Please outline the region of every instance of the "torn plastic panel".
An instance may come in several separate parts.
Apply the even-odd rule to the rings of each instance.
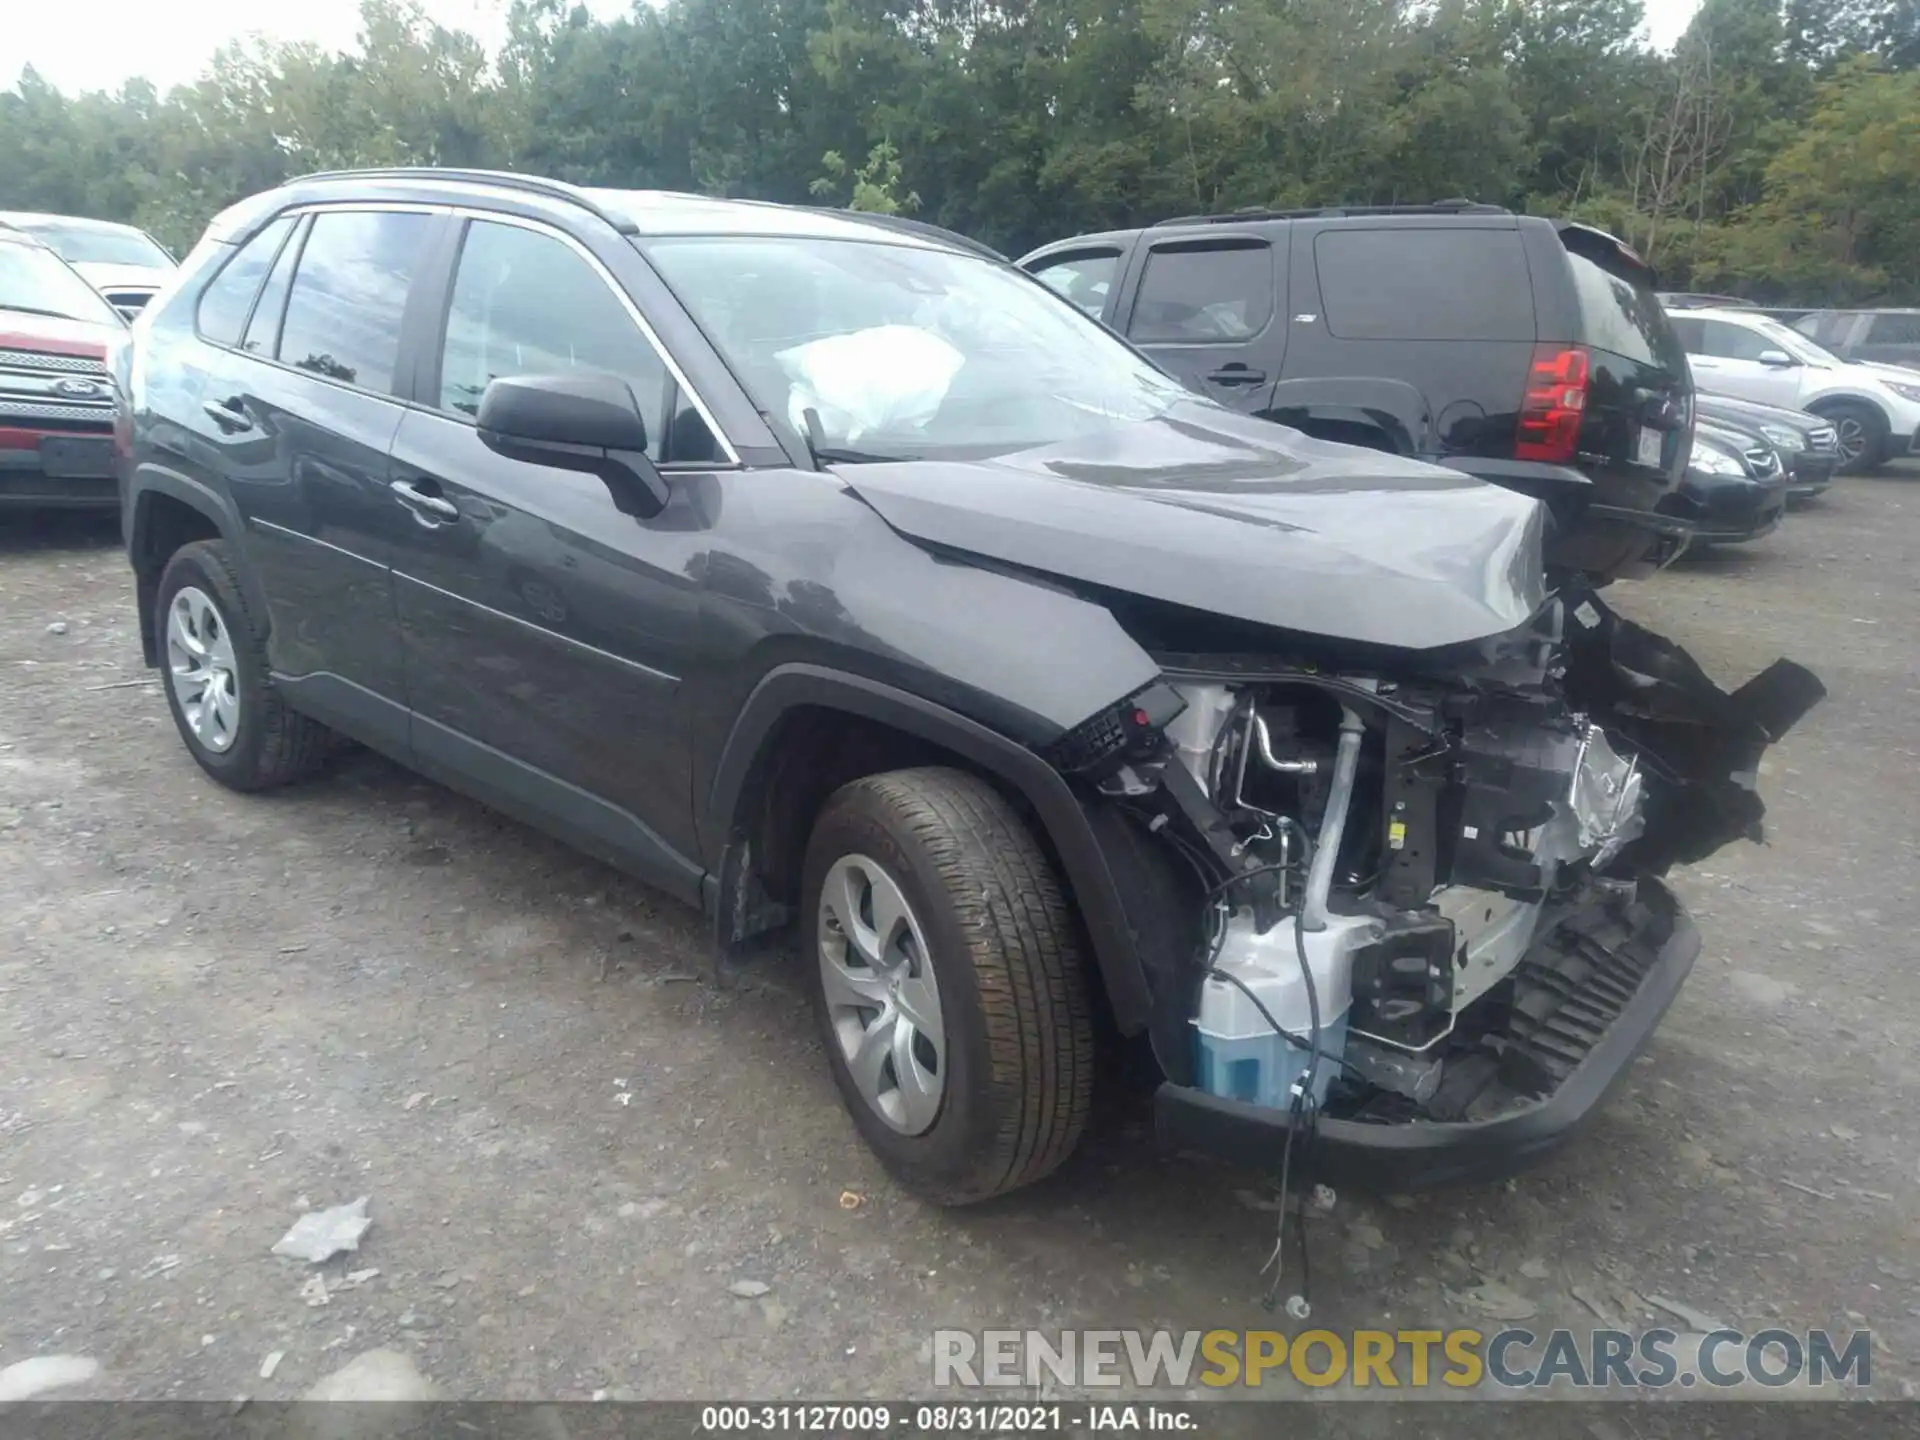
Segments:
[[[1645,832],[1622,856],[1628,867],[1662,875],[1675,863],[1696,863],[1736,838],[1763,841],[1765,806],[1755,788],[1761,756],[1828,693],[1815,675],[1797,663],[1781,658],[1731,693],[1720,689],[1683,648],[1614,613],[1592,594],[1572,599],[1568,607],[1566,689],[1569,702],[1606,723],[1637,754],[1648,777]]]

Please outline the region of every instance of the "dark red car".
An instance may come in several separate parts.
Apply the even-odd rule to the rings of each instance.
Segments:
[[[108,347],[127,333],[119,313],[51,250],[22,232],[0,227],[0,507],[117,506],[113,440],[114,395],[106,363]]]

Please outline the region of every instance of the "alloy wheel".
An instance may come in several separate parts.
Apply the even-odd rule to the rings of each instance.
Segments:
[[[878,863],[860,854],[837,859],[826,875],[820,900],[819,961],[830,1025],[859,1093],[888,1126],[904,1134],[917,1136],[932,1126],[939,1112],[947,1073],[947,1052],[939,991],[922,929],[897,882]]]
[[[176,592],[170,605],[166,630],[168,668],[174,696],[193,736],[208,752],[223,753],[234,745],[242,715],[233,641],[224,617],[210,595],[195,586],[186,586]]]
[[[1870,443],[1866,427],[1858,419],[1851,416],[1841,416],[1835,422],[1836,440],[1842,463],[1850,465],[1859,459]]]

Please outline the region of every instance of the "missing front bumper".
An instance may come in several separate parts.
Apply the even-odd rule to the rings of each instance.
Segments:
[[[1686,978],[1700,950],[1700,935],[1680,903],[1662,883],[1644,878],[1631,905],[1593,902],[1548,924],[1516,973],[1516,993],[1503,1051],[1483,1073],[1435,1096],[1434,1108],[1461,1118],[1325,1116],[1319,1121],[1311,1161],[1316,1178],[1369,1190],[1395,1192],[1500,1178],[1535,1164],[1573,1136],[1593,1116],[1652,1034]],[[1156,1126],[1162,1146],[1258,1168],[1277,1168],[1287,1137],[1288,1113],[1216,1097],[1188,1087],[1165,1083],[1156,1094]]]

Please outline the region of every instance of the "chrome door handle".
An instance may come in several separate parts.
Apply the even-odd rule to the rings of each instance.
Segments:
[[[203,402],[203,410],[223,432],[231,434],[253,429],[253,422],[246,413],[239,397],[235,396],[223,401],[210,400]]]
[[[390,481],[390,489],[402,504],[415,511],[440,521],[453,521],[459,519],[460,511],[453,502],[435,494],[431,494],[419,488],[412,482],[404,480]]]

